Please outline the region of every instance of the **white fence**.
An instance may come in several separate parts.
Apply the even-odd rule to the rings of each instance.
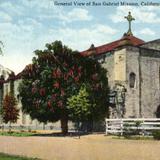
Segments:
[[[106,119],[106,134],[118,134],[122,135],[127,132],[134,132],[138,131],[138,133],[143,135],[147,134],[151,134],[154,130],[160,130],[160,118],[151,118],[153,119],[147,118],[142,118],[138,119],[134,118],[136,119]]]

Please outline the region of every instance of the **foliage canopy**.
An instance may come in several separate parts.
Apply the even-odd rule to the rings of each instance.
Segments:
[[[36,56],[33,58],[33,62],[24,69],[22,77],[22,82],[19,88],[21,98],[22,96],[23,111],[31,116],[32,119],[37,119],[41,122],[54,122],[58,120],[62,120],[65,121],[74,119],[74,115],[70,112],[73,108],[69,106],[67,107],[67,99],[83,91],[79,91],[84,83],[87,88],[92,107],[93,107],[93,104],[97,106],[94,111],[97,118],[105,115],[107,111],[107,103],[108,83],[106,75],[106,70],[96,61],[92,59],[82,57],[78,52],[74,51],[63,45],[61,41],[56,41],[50,44],[46,44],[46,49],[42,51],[43,50],[36,50],[35,53]],[[86,107],[91,107],[90,105]]]

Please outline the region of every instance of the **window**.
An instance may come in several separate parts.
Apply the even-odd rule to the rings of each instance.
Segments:
[[[18,93],[17,97],[18,103],[20,100],[20,95]]]
[[[132,72],[131,74],[130,72],[129,79],[129,84],[130,88],[135,88],[136,86],[136,74]]]

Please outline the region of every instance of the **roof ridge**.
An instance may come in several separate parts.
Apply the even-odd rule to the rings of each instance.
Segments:
[[[83,56],[88,56],[93,55],[93,52],[92,51],[96,51],[96,53],[94,52],[94,54],[98,55],[102,54],[106,52],[108,52],[115,49],[115,48],[119,47],[123,45],[127,45],[129,43],[134,46],[138,46],[146,42],[142,40],[132,35],[133,36],[124,35],[121,39],[105,44],[100,46],[94,47],[94,50],[90,48],[87,50],[81,52],[80,54]],[[128,40],[128,42],[123,41],[125,40]],[[123,43],[120,43],[121,42]]]

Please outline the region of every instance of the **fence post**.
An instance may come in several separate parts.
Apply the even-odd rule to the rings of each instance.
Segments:
[[[143,120],[141,124],[141,129],[142,127],[141,132],[142,130],[142,136],[146,135],[145,134],[145,130],[144,127],[145,129],[144,124],[145,121]]]
[[[123,135],[123,119],[121,119],[120,122],[120,130],[121,132],[120,133],[122,137]]]
[[[108,123],[107,119],[105,119],[106,123],[106,135],[108,135]]]

